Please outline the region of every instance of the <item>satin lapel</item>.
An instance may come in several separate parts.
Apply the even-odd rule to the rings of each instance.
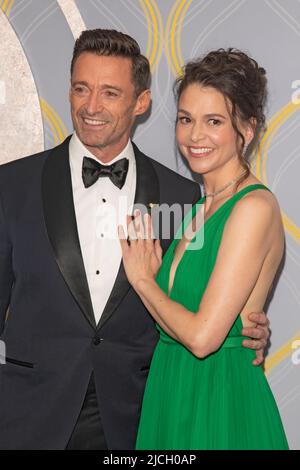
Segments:
[[[136,172],[137,176],[135,200],[135,205],[140,204],[149,207],[150,202],[151,203],[159,204],[160,196],[159,183],[157,175],[150,159],[140,152],[136,145],[133,143],[136,162]],[[98,329],[102,327],[105,322],[109,319],[127,293],[130,288],[124,269],[123,263],[121,262],[118,274],[113,288],[98,325]]]
[[[42,193],[44,213],[44,217],[49,240],[53,248],[56,261],[67,285],[84,315],[93,328],[96,328],[95,319],[83,261],[81,251],[77,228],[73,197],[71,177],[69,162],[69,143],[70,137],[52,151],[45,162],[42,178]]]

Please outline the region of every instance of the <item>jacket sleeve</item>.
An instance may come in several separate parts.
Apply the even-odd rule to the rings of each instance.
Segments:
[[[201,199],[201,190],[200,185],[195,183],[195,188],[193,198],[193,205]]]
[[[7,225],[5,220],[5,216],[3,207],[1,195],[0,196],[0,335],[2,335],[4,328],[7,309],[9,305],[10,299],[14,276],[13,277],[12,258],[12,245],[8,235]]]

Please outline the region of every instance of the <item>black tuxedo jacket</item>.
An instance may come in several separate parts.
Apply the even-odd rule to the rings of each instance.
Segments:
[[[134,449],[145,383],[151,359],[158,337],[154,322],[137,295],[127,281],[122,263],[111,294],[98,325],[96,325],[80,247],[74,210],[69,160],[69,138],[56,148],[0,166],[0,340],[6,344],[6,364],[0,364],[0,449],[64,449],[71,435],[83,402],[91,374],[94,373],[98,402],[108,449]],[[144,155],[134,146],[137,168],[136,203],[191,204],[200,198],[199,186]],[[164,251],[170,242],[165,239],[162,243]]]

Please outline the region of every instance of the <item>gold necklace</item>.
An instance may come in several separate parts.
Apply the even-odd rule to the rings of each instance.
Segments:
[[[247,172],[247,170],[244,170],[239,176],[232,180],[223,187],[222,188],[211,193],[205,194],[205,188],[204,191],[204,195],[207,199],[207,197],[212,197],[217,195],[222,192],[226,189],[232,185],[236,182],[240,180]]]

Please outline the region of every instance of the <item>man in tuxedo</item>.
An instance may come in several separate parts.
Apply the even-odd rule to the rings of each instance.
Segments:
[[[200,198],[199,186],[144,155],[129,138],[136,117],[146,112],[150,103],[150,72],[148,60],[141,54],[138,44],[129,36],[110,30],[84,31],[75,45],[71,69],[70,102],[75,133],[56,148],[3,165],[0,169],[0,339],[6,346],[5,364],[0,364],[0,449],[134,449],[144,388],[151,359],[158,336],[153,320],[127,281],[121,260],[121,249],[117,234],[117,222],[112,222],[111,213],[117,211],[122,221],[132,209],[133,204],[142,204],[146,207],[162,204],[190,205]],[[255,318],[260,327],[245,331],[253,340],[247,345],[258,350],[258,362],[262,361],[262,349],[269,335],[266,316],[262,313]],[[116,236],[105,236],[107,224]],[[170,240],[162,240],[163,251],[167,250]]]

